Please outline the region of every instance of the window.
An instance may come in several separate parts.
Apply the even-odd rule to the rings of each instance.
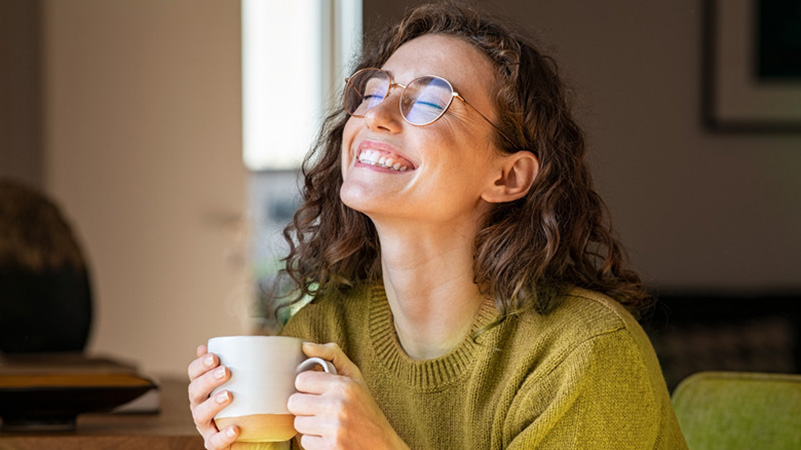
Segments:
[[[242,0],[243,128],[243,161],[251,173],[249,200],[253,276],[260,294],[272,287],[276,274],[283,266],[281,261],[287,250],[281,232],[298,207],[298,169],[317,134],[327,111],[333,107],[350,69],[349,62],[360,50],[362,31],[361,0]],[[272,316],[265,307],[266,295],[258,295],[250,314],[257,328],[270,331]]]
[[[243,91],[243,156],[246,166],[252,170],[296,169],[309,148],[324,117],[347,75],[349,59],[358,52],[362,33],[361,0],[298,0],[292,1],[242,0]]]

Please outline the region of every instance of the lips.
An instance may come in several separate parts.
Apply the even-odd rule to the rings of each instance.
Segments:
[[[364,141],[359,145],[357,159],[361,163],[397,172],[403,172],[416,169],[414,164],[394,151],[393,149],[385,144],[372,141]]]

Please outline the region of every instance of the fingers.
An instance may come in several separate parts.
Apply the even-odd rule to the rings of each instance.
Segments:
[[[298,392],[302,393],[317,394],[322,394],[331,389],[335,383],[340,382],[345,383],[352,382],[352,380],[343,376],[335,375],[320,371],[306,371],[297,375],[295,379],[295,386]]]
[[[321,344],[317,344],[309,342],[304,342],[302,348],[303,352],[309,357],[319,357],[332,362],[337,370],[338,374],[361,381],[362,377],[358,368],[346,355],[337,344],[333,343]]]
[[[327,443],[335,442],[343,431],[340,427],[341,423],[335,419],[329,417],[307,416],[296,416],[294,423],[294,427],[300,435],[301,447],[308,450],[320,448],[347,448],[342,446],[330,445],[323,445]]]
[[[205,439],[207,449],[226,449],[233,445],[239,433],[239,429],[234,426],[230,426],[219,432],[212,434]]]
[[[313,395],[294,393],[296,394],[291,395],[287,402],[287,408],[291,414],[295,415],[296,430],[300,431],[297,427],[298,418],[305,416],[310,416],[319,411],[316,402],[316,401]]]
[[[225,367],[219,365],[219,359],[216,355],[209,353],[206,345],[200,345],[196,351],[197,359],[192,361],[187,370],[190,381],[188,388],[191,412],[197,429],[204,439],[206,448],[211,449],[219,449],[230,448],[240,432],[234,425],[219,432],[213,420],[214,416],[231,403],[233,397],[229,391],[222,391],[211,396],[212,391],[230,378],[230,371]]]
[[[231,392],[224,390],[216,393],[212,396],[209,395],[213,389],[226,381],[231,376],[227,368],[220,366],[206,372],[192,381],[189,386],[190,407],[195,425],[198,431],[204,438],[207,448],[212,449],[228,448],[238,435],[238,430],[233,427],[226,428],[223,432],[219,432],[214,422],[214,416],[230,404],[232,400]]]
[[[191,381],[202,375],[215,367],[219,364],[219,359],[215,354],[209,353],[205,353],[198,356],[198,358],[194,360],[189,364],[187,372],[190,380]]]
[[[302,449],[312,450],[322,448],[328,448],[325,441],[323,437],[311,435],[303,434],[301,435],[300,442]]]
[[[293,415],[317,415],[325,411],[331,411],[341,409],[351,400],[359,397],[359,392],[362,388],[359,383],[350,378],[321,372],[308,371],[300,374],[296,377],[296,388],[299,392],[290,396],[286,406]]]
[[[214,417],[223,409],[231,403],[232,399],[231,393],[227,391],[220,391],[205,401],[191,408],[194,421],[198,429],[202,434],[206,435],[209,431],[214,432],[218,431],[213,423]]]
[[[189,385],[188,390],[190,405],[196,405],[206,400],[213,390],[225,382],[230,378],[230,372],[225,366],[219,366],[210,370],[192,380]]]

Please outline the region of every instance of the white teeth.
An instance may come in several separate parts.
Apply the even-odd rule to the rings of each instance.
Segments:
[[[399,162],[395,162],[392,157],[386,157],[381,155],[380,152],[367,149],[363,151],[358,157],[358,160],[363,163],[403,172],[409,169],[408,167]]]

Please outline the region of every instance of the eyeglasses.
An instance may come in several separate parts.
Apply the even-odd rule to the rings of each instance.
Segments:
[[[393,82],[392,77],[387,71],[375,68],[366,68],[358,71],[350,77],[345,79],[346,87],[343,100],[345,111],[353,117],[361,118],[371,109],[382,102],[389,94],[392,88],[396,86],[403,88],[399,104],[402,117],[410,124],[418,126],[425,126],[433,123],[443,116],[451,104],[454,98],[458,98],[477,113],[514,146],[513,141],[507,136],[491,121],[454,90],[450,82],[441,77],[428,75],[419,77],[413,80],[407,85]]]

